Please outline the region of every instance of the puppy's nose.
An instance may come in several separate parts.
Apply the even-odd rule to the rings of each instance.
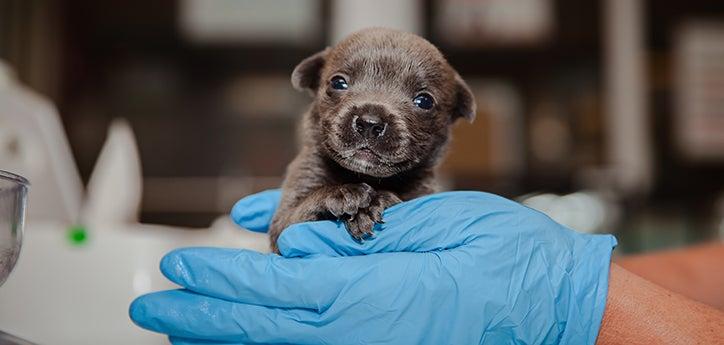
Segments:
[[[387,124],[382,121],[378,116],[371,114],[364,114],[360,116],[355,118],[353,124],[354,129],[363,136],[368,139],[375,139],[383,136],[386,130]]]

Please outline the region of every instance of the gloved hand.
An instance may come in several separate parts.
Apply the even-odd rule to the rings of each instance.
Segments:
[[[193,248],[175,250],[162,259],[161,269],[168,279],[182,286],[182,290],[156,292],[139,298],[130,307],[131,318],[141,327],[168,334],[174,344],[245,344],[268,343],[325,344],[379,343],[392,344],[499,344],[503,343],[546,344],[591,344],[595,342],[605,306],[611,252],[616,243],[612,236],[579,234],[556,223],[544,215],[501,197],[479,192],[449,192],[427,196],[393,206],[386,211],[376,237],[362,243],[352,241],[341,223],[328,221],[304,223],[291,226],[279,238],[279,248],[283,256],[231,249]],[[262,232],[271,217],[277,194],[268,193],[241,200],[232,213],[234,221]]]

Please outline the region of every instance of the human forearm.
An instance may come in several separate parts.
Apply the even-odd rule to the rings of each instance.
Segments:
[[[724,314],[713,308],[686,298],[652,283],[612,263],[607,304],[597,342],[600,345],[635,344],[713,344],[724,343]]]
[[[724,243],[717,242],[680,249],[657,252],[640,255],[622,257],[616,261],[620,266],[633,273],[667,289],[724,311],[724,295],[721,291],[724,284],[724,266],[720,263],[724,262]]]

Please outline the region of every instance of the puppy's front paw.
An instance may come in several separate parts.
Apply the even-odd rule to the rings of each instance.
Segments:
[[[376,194],[367,210],[370,215],[375,223],[384,223],[382,216],[382,214],[386,208],[401,202],[401,199],[395,194],[391,192],[387,191],[381,191]]]
[[[376,193],[372,187],[365,183],[347,184],[341,186],[325,200],[325,207],[333,216],[344,221],[348,231],[357,241],[361,240],[365,237],[371,235],[374,222],[370,216],[365,211],[371,204]]]
[[[382,213],[384,209],[401,201],[396,195],[390,192],[384,191],[378,193],[371,187],[364,183],[359,184],[349,184],[341,186],[331,197],[326,200],[326,208],[332,215],[344,221],[347,229],[351,236],[357,241],[361,241],[373,234],[373,228],[375,223],[382,223]]]
[[[375,193],[374,189],[366,183],[362,183],[358,184],[346,184],[341,186],[325,199],[325,208],[335,217],[342,219],[357,215],[359,209],[370,207],[369,206]]]

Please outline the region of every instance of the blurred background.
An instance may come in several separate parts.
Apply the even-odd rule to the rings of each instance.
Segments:
[[[0,105],[0,168],[27,174],[32,184],[27,235],[30,242],[33,221],[43,217],[59,220],[74,246],[93,236],[92,222],[103,224],[106,214],[117,214],[117,203],[126,203],[127,220],[156,225],[153,240],[163,244],[178,235],[194,245],[244,195],[280,185],[286,166],[296,154],[295,125],[311,98],[293,90],[288,79],[297,62],[365,26],[385,26],[417,33],[436,45],[471,86],[479,106],[475,124],[457,123],[448,156],[441,169],[441,181],[446,188],[483,190],[515,198],[580,231],[614,233],[619,239],[618,253],[638,253],[719,239],[724,236],[724,2],[712,0],[476,0],[335,1],[331,0],[218,0],[96,1],[0,0],[0,59],[4,63],[0,84],[15,85],[31,103],[36,102],[58,123],[49,129],[45,119],[13,131],[12,115],[34,107]],[[155,279],[133,273],[135,294],[158,286]],[[27,157],[41,136],[48,160]],[[126,254],[133,255],[150,240],[144,238]],[[15,331],[29,337],[33,332],[21,325]],[[63,204],[64,210],[59,217],[48,216]],[[146,274],[156,277],[154,261]]]

